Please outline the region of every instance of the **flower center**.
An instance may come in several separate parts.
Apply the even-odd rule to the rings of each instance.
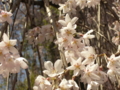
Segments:
[[[80,65],[78,63],[74,65],[76,68],[80,68]]]
[[[3,13],[2,16],[2,17],[6,18],[8,16],[7,13]]]
[[[66,30],[66,34],[68,35],[72,34],[70,30]]]

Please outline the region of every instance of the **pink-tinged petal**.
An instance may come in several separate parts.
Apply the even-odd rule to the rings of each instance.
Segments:
[[[10,41],[10,45],[15,46],[17,42],[17,40],[10,40],[9,43]]]
[[[13,14],[11,12],[7,12],[7,14],[11,17]]]
[[[13,24],[13,22],[12,18],[8,17],[7,20],[7,21],[9,24]]]
[[[9,42],[9,38],[8,37],[4,32],[3,37],[3,41],[7,43]]]
[[[1,18],[1,22],[3,22],[7,21],[7,18],[5,18],[1,17],[0,20]]]
[[[9,50],[14,56],[16,58],[20,57],[18,50],[14,47],[10,46],[12,47],[9,47]]]
[[[44,66],[47,70],[52,71],[53,71],[53,63],[50,61],[46,61],[44,64]]]

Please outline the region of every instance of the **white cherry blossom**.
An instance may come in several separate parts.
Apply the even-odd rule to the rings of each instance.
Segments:
[[[52,86],[48,80],[44,77],[40,75],[36,77],[38,78],[35,79],[35,84],[33,88],[33,90],[52,90]]]
[[[86,49],[82,51],[81,54],[85,59],[83,62],[84,65],[88,64],[93,63],[97,55],[96,56],[95,51],[93,47],[89,46],[85,48]]]
[[[89,30],[88,32],[83,35],[83,37],[85,44],[89,45],[89,39],[91,39],[95,38],[95,35],[91,35],[91,34],[93,31],[94,30]]]
[[[5,22],[6,21],[10,24],[14,23],[13,22],[12,17],[11,19],[12,13],[10,12],[4,11],[2,10],[0,14],[0,22]]]
[[[65,35],[66,36],[70,36],[76,33],[76,31],[74,27],[71,26],[73,25],[69,22],[67,26],[68,27],[62,27],[64,28],[60,29],[60,33],[64,36]]]
[[[100,80],[100,78],[96,73],[96,72],[98,68],[98,64],[91,64],[87,65],[87,66],[84,71],[84,73],[81,78],[82,82],[90,84],[92,82],[90,81]]]
[[[78,19],[79,18],[75,17],[71,19],[68,13],[67,15],[66,13],[65,20],[60,20],[58,21],[63,27],[67,26],[69,22],[73,25],[72,26],[76,28],[76,24],[75,24]]]
[[[60,90],[70,90],[73,85],[70,84],[66,79],[62,79],[61,83],[59,84]]]
[[[110,57],[109,59],[108,57],[108,62],[107,67],[114,70],[117,68],[120,68],[120,56],[115,57],[115,55],[113,53]]]
[[[4,32],[3,36],[3,40],[0,44],[0,47],[4,47],[4,48],[7,52],[9,49],[9,53],[10,51],[14,56],[15,58],[15,56],[18,57],[19,57],[19,55],[18,50],[14,47],[16,44],[17,40],[10,40],[6,34]]]
[[[85,67],[82,63],[82,58],[81,57],[76,60],[73,60],[73,64],[65,69],[72,70],[74,70],[73,76],[77,76],[81,74],[82,72],[83,69],[84,71]]]
[[[54,64],[54,67],[53,64],[51,61],[46,61],[44,64],[44,65],[47,70],[45,70],[42,72],[46,74],[50,77],[54,77],[59,75],[63,73],[64,73],[64,69],[62,68],[63,64],[61,60],[57,60]]]

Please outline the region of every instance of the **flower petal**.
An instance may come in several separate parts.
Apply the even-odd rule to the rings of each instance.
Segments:
[[[50,61],[46,61],[44,64],[44,66],[47,70],[52,71],[53,69],[53,63]]]

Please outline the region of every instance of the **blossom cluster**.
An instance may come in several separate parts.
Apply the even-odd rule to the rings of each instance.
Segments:
[[[42,26],[40,29],[40,27],[36,27],[32,29],[30,29],[27,35],[26,34],[27,39],[30,44],[39,44],[40,43],[41,44],[45,42],[45,40],[48,41],[53,41],[53,39],[55,35],[51,25],[46,25]]]
[[[59,31],[58,36],[57,34],[57,39],[54,43],[58,44],[59,50],[63,50],[64,51],[66,63],[71,65],[69,66],[64,69],[63,66],[64,65],[62,60],[57,60],[54,64],[50,61],[46,61],[44,64],[46,70],[43,71],[44,74],[48,75],[48,76],[48,80],[45,78],[46,77],[38,76],[35,81],[35,86],[32,88],[35,90],[42,90],[45,88],[49,88],[49,90],[69,90],[73,89],[74,90],[79,90],[79,87],[73,78],[79,76],[81,76],[80,79],[81,82],[88,84],[87,89],[88,90],[94,89],[95,90],[99,87],[98,86],[106,82],[107,80],[107,74],[100,69],[101,67],[96,63],[95,63],[97,55],[95,52],[94,48],[91,45],[90,47],[89,39],[91,39],[95,37],[95,36],[91,34],[93,31],[94,30],[89,30],[88,32],[84,34],[80,33],[77,33],[75,29],[76,29],[77,25],[75,24],[78,19],[79,18],[75,17],[71,19],[68,13],[67,15],[66,13],[65,20],[61,20],[57,21],[62,25],[62,27]],[[71,79],[69,80],[65,79],[63,76],[66,70],[69,71],[73,71],[73,74]],[[76,38],[74,36],[76,33],[82,37]],[[53,81],[58,83],[54,85]],[[49,80],[51,82],[47,83],[48,81]],[[40,78],[39,80],[37,79]],[[42,79],[43,78],[45,79]],[[39,82],[41,83],[38,83]],[[50,88],[51,86],[51,89]]]
[[[3,40],[0,42],[0,75],[1,73],[3,77],[8,77],[9,75],[9,73],[16,73],[20,72],[21,67],[22,69],[26,69],[28,68],[27,61],[25,58],[21,57],[20,56],[18,51],[15,47],[16,43],[17,45],[17,40],[13,39],[9,39],[9,38],[4,32],[3,36]],[[6,22],[6,21],[10,24],[14,23],[13,22],[12,17],[11,19],[12,13],[10,12],[6,12],[8,11],[1,10],[0,13],[0,22]]]
[[[20,56],[18,50],[13,46],[15,46],[17,41],[13,39],[14,40],[10,40],[8,36],[4,33],[3,35],[3,39],[0,43],[0,75],[1,73],[3,77],[5,77],[9,76],[9,73],[16,73],[20,72],[20,70],[21,68],[26,69],[28,68],[27,61],[25,58],[21,57]]]
[[[65,13],[73,13],[73,15],[76,11],[76,7],[78,6],[81,8],[79,9],[84,9],[85,7],[92,8],[90,7],[96,8],[94,7],[100,3],[100,0],[66,0],[68,1],[63,4],[59,4],[60,8],[59,6],[59,10],[62,10],[64,14]]]
[[[34,87],[32,88],[35,90],[79,90],[80,86],[79,85],[81,81],[83,84],[87,85],[87,90],[97,90],[99,87],[100,86],[109,81],[113,83],[114,83],[118,80],[117,79],[116,77],[120,75],[120,56],[115,56],[115,54],[113,54],[109,57],[105,54],[103,54],[104,58],[106,61],[106,65],[107,69],[104,71],[102,67],[98,62],[99,55],[96,52],[94,47],[90,45],[90,40],[95,38],[95,35],[91,34],[94,32],[94,29],[89,30],[85,33],[77,32],[77,23],[78,17],[70,17],[75,15],[77,6],[79,6],[81,10],[87,7],[88,8],[94,8],[99,5],[100,5],[100,0],[68,0],[63,4],[62,2],[61,4],[59,0],[50,0],[55,4],[59,4],[60,7],[59,8],[65,16],[64,19],[62,19],[58,20],[58,22],[61,26],[59,29],[57,34],[56,35],[57,40],[55,42],[58,46],[59,51],[63,54],[65,58],[64,57],[63,59],[61,54],[61,59],[56,60],[56,61],[54,64],[50,61],[46,61],[44,64],[45,69],[43,72],[46,76],[47,74],[47,78],[40,75],[36,78]],[[117,35],[118,36],[113,37],[112,40],[115,45],[119,45],[119,23],[117,20],[115,23],[114,21],[114,25],[113,29]],[[78,83],[75,78],[79,78],[79,81]],[[67,74],[69,73],[68,77],[66,79],[66,72]],[[76,39],[75,35],[79,36]],[[99,14],[98,17],[100,19]],[[98,10],[99,12],[99,7]]]

